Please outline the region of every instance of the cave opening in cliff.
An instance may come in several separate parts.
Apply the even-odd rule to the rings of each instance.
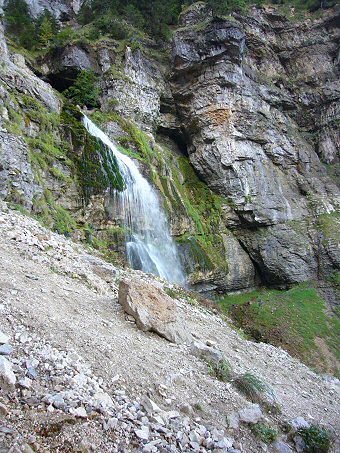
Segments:
[[[187,142],[184,135],[180,130],[174,129],[172,130],[167,128],[159,127],[157,131],[158,140],[162,143],[164,143],[171,147],[171,148],[176,150],[175,152],[187,157],[189,156],[188,151]]]
[[[74,69],[68,69],[62,71],[48,74],[45,78],[45,79],[53,88],[62,93],[64,91],[74,84],[75,81],[79,73],[79,71]]]

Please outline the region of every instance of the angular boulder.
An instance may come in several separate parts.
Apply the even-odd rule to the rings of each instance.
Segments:
[[[215,348],[216,347],[209,346],[199,341],[196,341],[191,344],[190,348],[193,355],[204,360],[208,362],[213,361],[211,362],[217,363],[222,360],[223,360],[224,357],[222,352]]]
[[[239,411],[238,413],[240,421],[250,424],[255,424],[259,422],[263,416],[263,414],[259,405],[257,404],[253,404]]]
[[[132,279],[124,279],[120,282],[119,289],[119,302],[122,306],[125,312],[134,318],[138,327],[143,331],[147,331],[154,332],[171,342],[176,343],[183,342],[186,338],[184,331],[181,327],[177,317],[177,307],[175,302],[159,288],[151,284],[146,283],[140,280]]]

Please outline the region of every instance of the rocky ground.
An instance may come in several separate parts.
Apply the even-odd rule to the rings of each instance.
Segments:
[[[118,301],[119,280],[141,282],[167,298],[160,288],[163,284],[141,273],[116,269],[85,248],[43,228],[34,220],[9,209],[2,203],[0,215],[0,385],[0,452],[83,451],[109,452],[118,451],[199,451],[232,452],[289,451],[290,438],[284,432],[283,425],[299,416],[305,420],[296,422],[326,425],[335,435],[339,430],[339,382],[331,377],[319,376],[282,350],[266,344],[258,344],[247,341],[227,321],[201,307],[191,305],[183,300],[173,301],[177,320],[185,334],[171,342],[154,333],[139,330],[132,315],[127,315]],[[251,372],[272,388],[279,414],[261,405],[254,405],[235,389],[233,382],[222,382],[209,374],[206,359],[221,355],[229,360],[235,373]],[[267,445],[253,435],[249,427],[260,420],[280,430],[279,439],[275,444]]]

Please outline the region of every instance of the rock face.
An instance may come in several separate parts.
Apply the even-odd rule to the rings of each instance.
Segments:
[[[137,325],[142,331],[149,331],[154,332],[170,341],[175,343],[183,341],[185,337],[184,333],[178,322],[176,311],[176,305],[173,299],[172,299],[159,288],[149,284],[140,281],[123,279],[120,283],[119,288],[119,302],[126,313],[134,317]]]
[[[323,162],[336,163],[339,158],[335,151],[338,141],[333,122],[337,114],[334,103],[339,96],[338,69],[335,58],[339,34],[333,15],[312,23],[293,24],[272,10],[253,9],[247,17],[235,15],[231,20],[218,19],[203,20],[198,12],[181,15],[182,25],[174,36],[172,90],[182,129],[189,141],[190,162],[212,190],[228,198],[239,220],[237,235],[243,247],[258,266],[264,279],[270,283],[295,283],[320,276],[317,255],[327,255],[319,239],[326,233],[305,221],[320,215],[329,216],[330,223],[338,223],[336,216],[328,215],[339,208],[339,189],[328,175]],[[329,255],[324,259],[336,267],[338,258]],[[229,228],[235,229],[235,218],[226,222]]]
[[[159,122],[160,102],[162,93],[166,90],[165,83],[160,67],[149,59],[145,57],[139,49],[132,53],[131,47],[127,47],[120,65],[122,68],[118,74],[111,72],[107,69],[105,80],[105,89],[102,101],[104,106],[109,107],[110,102],[114,101],[116,111],[124,115],[124,117],[131,118],[139,124],[143,125],[144,129],[151,131]],[[100,57],[102,68],[106,69],[103,61],[104,55],[102,50]]]
[[[33,17],[37,17],[46,9],[52,13],[57,19],[62,20],[69,20],[75,14],[79,12],[81,6],[84,2],[84,0],[56,0],[52,1],[46,0],[26,0],[28,5],[31,13]],[[7,1],[5,0],[5,5]]]
[[[326,10],[320,19],[291,22],[273,8],[254,8],[243,16],[235,14],[228,18],[214,18],[204,2],[198,2],[183,12],[172,42],[172,59],[160,58],[154,44],[145,39],[142,49],[132,49],[106,37],[95,43],[76,40],[49,54],[41,61],[41,73],[59,91],[65,89],[81,70],[92,68],[98,76],[102,92],[100,98],[101,110],[109,116],[103,127],[114,141],[136,154],[141,170],[159,190],[170,219],[173,234],[177,240],[189,283],[197,290],[226,292],[253,288],[259,283],[284,286],[312,279],[324,279],[340,268],[339,215],[339,190],[336,178],[339,161],[338,102],[339,98],[337,10]],[[98,184],[84,202],[84,182],[76,172],[80,156],[92,163],[97,156],[84,154],[85,146],[60,118],[61,100],[57,93],[29,70],[23,57],[10,54],[1,38],[1,60],[5,63],[0,75],[1,102],[0,197],[42,214],[41,200],[50,192],[59,204],[73,214],[80,225],[92,225],[100,241],[107,241],[114,253],[124,254],[124,242],[110,233],[118,223],[106,185]],[[40,0],[27,2],[35,16],[45,5],[62,21],[73,16],[82,2]],[[54,145],[65,152],[60,156],[54,151],[47,165],[41,162],[39,139],[45,138],[47,146],[52,133],[45,126],[55,114],[59,116],[58,132],[53,125]],[[38,102],[37,111],[44,107],[44,115],[37,119],[37,112],[27,120],[26,95]],[[73,236],[84,240],[83,228]]]

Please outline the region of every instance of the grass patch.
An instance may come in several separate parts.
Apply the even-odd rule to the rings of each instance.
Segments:
[[[184,300],[191,305],[198,305],[199,301],[198,301],[195,293],[186,290],[182,288],[176,287],[166,287],[166,285],[163,289],[166,294],[173,299]]]
[[[267,444],[269,444],[273,442],[277,439],[278,433],[275,429],[263,423],[256,423],[250,427],[251,430],[256,437]]]
[[[45,189],[43,195],[35,196],[33,200],[33,211],[40,222],[45,226],[63,235],[68,236],[77,228],[77,223],[76,221],[69,212],[55,201],[52,193],[47,189]]]
[[[259,290],[244,294],[231,295],[223,297],[219,302],[223,308],[234,320],[238,326],[243,328],[246,334],[250,335],[255,340],[269,343],[282,347],[292,354],[298,357],[311,366],[323,371],[339,373],[339,367],[334,365],[331,369],[326,357],[315,341],[320,338],[324,341],[329,351],[338,362],[340,358],[340,352],[338,348],[338,339],[340,335],[340,320],[335,316],[328,316],[325,309],[325,303],[311,283],[302,283],[286,291],[272,290]]]
[[[231,365],[228,360],[224,359],[222,359],[218,361],[212,361],[212,360],[208,362],[208,373],[212,376],[223,382],[229,382],[232,378],[232,374],[233,374]]]
[[[234,380],[234,384],[238,390],[242,393],[253,402],[259,402],[259,394],[265,393],[268,389],[267,385],[257,377],[250,373],[246,373],[239,376]]]

